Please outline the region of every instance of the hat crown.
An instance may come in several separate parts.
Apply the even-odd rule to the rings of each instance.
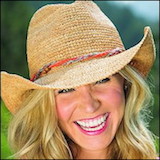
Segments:
[[[97,52],[101,52],[119,47],[123,48],[124,47],[118,32],[116,28],[109,18],[104,14],[94,2],[90,1],[77,1],[71,4],[55,4],[47,5],[39,9],[33,16],[30,23],[28,31],[27,44],[27,54],[30,76],[30,78],[34,74],[41,68],[45,65],[51,62],[60,60],[84,55],[90,53]]]

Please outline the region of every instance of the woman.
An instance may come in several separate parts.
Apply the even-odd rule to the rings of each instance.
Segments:
[[[144,36],[140,42],[126,51],[117,30],[113,23],[105,16],[94,2],[90,1],[77,1],[71,4],[47,5],[38,10],[34,15],[31,20],[28,31],[27,44],[27,55],[31,80],[19,76],[2,72],[2,97],[7,107],[14,115],[9,128],[9,142],[16,153],[14,157],[28,159],[130,159],[156,159],[156,153],[154,145],[154,135],[147,129],[144,117],[146,113],[145,110],[150,104],[152,99],[152,95],[145,79],[151,68],[154,62],[155,56],[155,50],[151,30],[147,26],[144,31]]]

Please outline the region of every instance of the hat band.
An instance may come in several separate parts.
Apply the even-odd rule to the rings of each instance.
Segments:
[[[34,81],[38,79],[41,76],[49,72],[52,68],[56,67],[61,66],[69,65],[76,62],[81,62],[83,61],[92,59],[97,58],[108,57],[119,54],[120,53],[125,50],[122,48],[117,48],[115,49],[106,51],[101,53],[96,53],[98,52],[88,54],[78,57],[71,58],[67,59],[62,59],[64,60],[49,62],[51,63],[47,64],[40,69],[39,70],[36,74],[34,74],[32,78],[31,77],[30,81]]]

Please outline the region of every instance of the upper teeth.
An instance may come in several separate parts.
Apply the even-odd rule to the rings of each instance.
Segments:
[[[94,127],[99,125],[105,121],[107,116],[108,116],[108,113],[106,113],[106,114],[98,118],[90,120],[86,120],[82,121],[84,120],[80,121],[76,121],[77,123],[83,127]]]

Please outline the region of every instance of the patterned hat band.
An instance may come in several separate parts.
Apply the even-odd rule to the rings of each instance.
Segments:
[[[96,53],[98,52],[92,53],[91,53],[78,57],[71,58],[65,59],[58,61],[54,61],[47,64],[40,69],[39,70],[36,74],[34,74],[32,78],[31,77],[30,81],[34,81],[33,82],[39,78],[43,75],[47,74],[52,68],[60,66],[64,66],[72,64],[78,62],[80,62],[96,58],[108,57],[119,54],[120,53],[125,50],[122,48],[114,48],[116,49],[106,51],[101,53]]]

